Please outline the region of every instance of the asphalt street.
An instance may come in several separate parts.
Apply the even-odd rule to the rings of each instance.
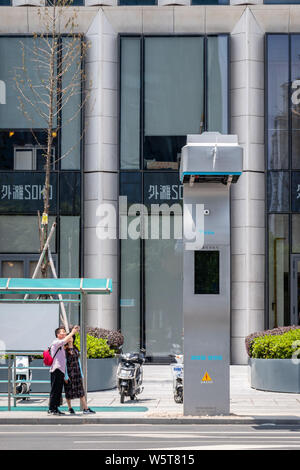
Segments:
[[[66,425],[52,426],[28,425],[10,426],[0,426],[0,450],[105,450],[109,451],[116,450],[161,450],[176,451],[185,450],[189,451],[208,450],[300,450],[300,425],[223,425],[173,425],[169,424],[161,425],[142,425],[132,424],[108,425],[96,425]]]

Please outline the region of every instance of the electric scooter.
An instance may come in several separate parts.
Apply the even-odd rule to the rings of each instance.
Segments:
[[[174,355],[176,362],[176,364],[172,365],[173,381],[173,391],[174,399],[176,403],[183,403],[183,355]]]
[[[30,360],[30,356],[16,356],[16,369],[15,373],[16,379],[16,394],[25,395],[30,393],[31,382],[32,378],[32,372],[29,368]],[[19,398],[25,400],[29,398],[23,396]]]
[[[138,394],[142,393],[143,389],[142,385],[143,381],[143,372],[142,365],[145,361],[145,350],[141,348],[140,353],[135,352],[133,353],[120,354],[120,360],[117,371],[117,384],[120,395],[120,402],[124,403],[125,396],[129,396],[131,400],[134,400]]]

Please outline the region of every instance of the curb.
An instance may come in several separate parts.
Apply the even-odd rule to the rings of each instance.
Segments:
[[[121,418],[99,417],[95,418],[87,417],[76,417],[76,418],[67,416],[63,418],[50,417],[40,418],[22,418],[0,418],[0,425],[65,425],[100,424],[157,424],[155,425],[166,424],[170,425],[179,424],[193,425],[195,424],[202,425],[206,424],[215,425],[263,425],[300,425],[300,417],[259,417],[255,416],[243,417],[239,416],[209,417],[199,417],[160,418],[156,417],[150,418]]]

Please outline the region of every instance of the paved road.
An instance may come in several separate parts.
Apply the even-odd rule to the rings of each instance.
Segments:
[[[252,450],[256,449],[287,450],[295,450],[300,449],[300,426],[258,425],[143,425],[115,425],[62,425],[58,426],[50,425],[36,425],[0,426],[0,450],[59,450],[70,449],[83,450],[166,450],[183,450],[193,451],[200,450]]]

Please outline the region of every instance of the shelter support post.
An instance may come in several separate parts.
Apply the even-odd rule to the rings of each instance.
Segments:
[[[12,360],[11,355],[8,355],[8,411],[11,411],[11,390],[12,372]]]
[[[86,329],[86,322],[87,300],[87,295],[83,293],[81,294],[80,317],[80,343],[81,357],[81,361],[83,377],[83,382],[85,394],[85,395],[87,399],[87,352]]]
[[[14,403],[14,407],[16,407],[16,355],[14,355],[13,358],[13,389]]]

